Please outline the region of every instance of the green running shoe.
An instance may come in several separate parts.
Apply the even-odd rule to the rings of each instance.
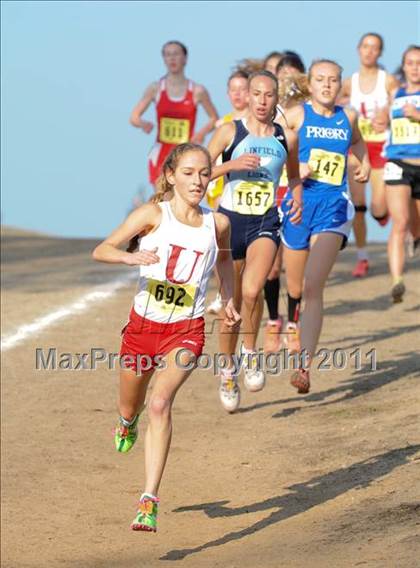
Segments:
[[[117,426],[115,430],[115,435],[114,439],[116,448],[118,452],[124,453],[128,452],[132,448],[136,441],[138,436],[138,430],[137,425],[139,417],[139,413],[131,425],[127,426],[122,422],[122,418],[119,419]]]
[[[143,494],[140,498],[136,517],[133,521],[131,525],[132,530],[139,531],[156,532],[157,528],[157,516],[159,499],[156,497],[149,494]]]

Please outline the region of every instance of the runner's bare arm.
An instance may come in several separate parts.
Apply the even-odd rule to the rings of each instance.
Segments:
[[[292,130],[296,134],[301,127],[303,123],[304,119],[304,109],[303,105],[299,105],[285,111],[286,119],[288,125],[290,130]],[[299,177],[304,180],[310,173],[310,169],[307,163],[300,163],[300,172]]]
[[[206,112],[210,120],[194,135],[191,141],[195,143],[202,144],[206,135],[212,131],[215,127],[218,118],[218,114],[211,100],[210,96],[208,92],[204,87],[200,85],[196,85],[194,91],[194,96],[197,104],[201,104]]]
[[[216,265],[217,276],[220,283],[220,291],[225,311],[226,317],[224,323],[229,326],[233,326],[239,322],[241,318],[235,307],[233,302],[234,280],[234,276],[233,263],[231,253],[231,239],[230,237],[231,231],[229,218],[220,213],[214,213],[217,242],[219,249]]]
[[[260,160],[256,154],[244,153],[238,158],[213,167],[212,169],[211,180],[218,178],[232,171],[253,170],[257,168]],[[230,146],[234,138],[236,130],[234,123],[230,122],[224,124],[217,129],[209,143],[208,148],[214,165],[219,155]]]
[[[160,223],[161,217],[161,209],[157,204],[147,203],[138,208],[128,216],[126,220],[116,229],[101,243],[95,248],[92,254],[94,260],[109,263],[120,263],[130,265],[150,265],[159,262],[159,258],[156,254],[156,249],[149,251],[144,250],[139,252],[130,253],[120,250],[119,246],[124,243],[129,241],[134,236],[142,233],[144,234],[154,229]]]
[[[405,117],[417,122],[419,122],[420,120],[420,112],[413,103],[407,103],[403,106],[402,110]]]
[[[370,174],[370,165],[366,145],[363,139],[358,126],[357,113],[352,109],[346,108],[344,110],[351,124],[352,130],[351,150],[355,157],[359,160],[360,164],[355,171],[354,176],[355,182],[364,183],[368,181]]]
[[[391,102],[393,98],[394,94],[399,88],[400,84],[396,77],[387,73],[386,78],[386,89],[388,96],[388,105],[381,108],[377,109],[372,119],[372,124],[374,131],[378,133],[385,132],[389,126],[390,120],[389,114]]]
[[[346,106],[350,104],[351,90],[351,78],[347,78],[343,81],[341,90],[338,96],[338,97],[337,101],[339,105]]]
[[[277,111],[276,116],[274,120],[274,122],[279,124],[284,128],[290,128],[289,124],[288,124],[285,112],[285,110],[281,109],[278,106],[276,110]]]
[[[397,91],[400,86],[400,82],[399,81],[394,75],[388,74],[387,73],[386,80],[386,89],[390,99],[392,98],[394,93]]]
[[[133,110],[130,116],[130,123],[134,126],[141,129],[146,133],[150,133],[153,128],[153,123],[146,121],[141,119],[141,117],[148,108],[155,98],[157,93],[158,87],[158,83],[155,82],[148,86],[144,93],[142,97],[136,105]]]
[[[302,214],[302,181],[300,177],[298,151],[298,137],[296,133],[290,129],[284,129],[285,134],[288,147],[288,157],[286,165],[288,180],[288,185],[294,198],[288,202],[290,209],[289,213],[291,222],[295,224],[300,222]]]
[[[304,110],[302,105],[298,105],[284,111],[285,116],[285,120],[287,124],[287,127],[295,132],[299,130],[303,123],[304,119]]]

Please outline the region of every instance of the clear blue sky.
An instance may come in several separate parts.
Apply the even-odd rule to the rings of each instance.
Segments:
[[[415,2],[140,2],[27,2],[2,2],[2,223],[64,236],[101,236],[107,234],[123,219],[140,184],[147,184],[146,155],[154,139],[129,125],[128,118],[131,110],[147,85],[165,73],[160,53],[162,44],[169,39],[180,39],[191,50],[186,75],[207,87],[220,114],[229,110],[224,84],[232,66],[242,57],[261,57],[273,50],[292,49],[301,53],[307,65],[315,57],[335,58],[349,75],[358,65],[356,45],[362,33],[373,30],[384,35],[386,47],[382,62],[389,71],[395,70],[407,45],[419,41],[419,4]],[[379,240],[387,234],[372,224],[372,239]],[[147,115],[154,119],[154,108]]]

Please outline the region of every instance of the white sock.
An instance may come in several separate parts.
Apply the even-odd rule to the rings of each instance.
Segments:
[[[135,415],[133,419],[130,421],[121,416],[120,417],[120,422],[124,425],[122,426],[128,427],[132,426],[137,418],[138,415]]]
[[[247,349],[243,344],[242,346],[242,353],[245,354],[252,354],[257,352],[257,350],[255,348],[251,349]]]
[[[235,374],[235,370],[232,366],[232,368],[222,369],[220,373],[220,376],[221,382],[226,382],[233,379],[236,382],[237,378]]]
[[[145,497],[150,498],[156,500],[158,499],[157,496],[154,495],[150,493],[144,493],[140,496],[140,500],[141,500]]]
[[[357,257],[358,261],[365,260],[367,261],[369,257],[368,258],[368,254],[365,248],[358,248],[357,251]]]

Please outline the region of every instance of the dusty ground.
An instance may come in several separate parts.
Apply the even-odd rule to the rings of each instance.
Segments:
[[[35,371],[35,348],[57,347],[60,352],[89,352],[92,346],[118,351],[119,330],[127,315],[135,287],[125,287],[112,297],[29,338],[3,355],[2,470],[3,482],[2,565],[9,568],[27,567],[136,568],[174,565],[178,567],[267,568],[412,568],[420,566],[420,503],[419,360],[419,264],[410,263],[406,280],[408,291],[404,303],[394,306],[390,304],[385,247],[377,244],[371,248],[373,269],[369,278],[356,282],[349,277],[354,252],[344,250],[331,276],[325,298],[325,316],[321,347],[346,350],[347,355],[359,348],[362,359],[362,370],[355,370],[353,360],[344,370],[316,371],[311,394],[299,397],[288,383],[288,373],[270,377],[266,389],[254,395],[244,391],[241,411],[232,416],[225,414],[218,403],[217,382],[211,372],[196,372],[179,394],[174,412],[175,435],[161,491],[159,530],[156,535],[130,532],[129,527],[135,508],[137,495],[143,484],[142,442],[128,456],[115,453],[111,432],[116,418],[116,375],[102,366],[96,371]],[[7,230],[3,245],[3,335],[12,334],[17,327],[76,299],[99,284],[115,279],[122,270],[92,263],[88,257],[93,241],[55,239]],[[216,350],[216,334],[209,334],[206,349],[211,354]],[[371,370],[369,350],[376,349],[378,370]]]

